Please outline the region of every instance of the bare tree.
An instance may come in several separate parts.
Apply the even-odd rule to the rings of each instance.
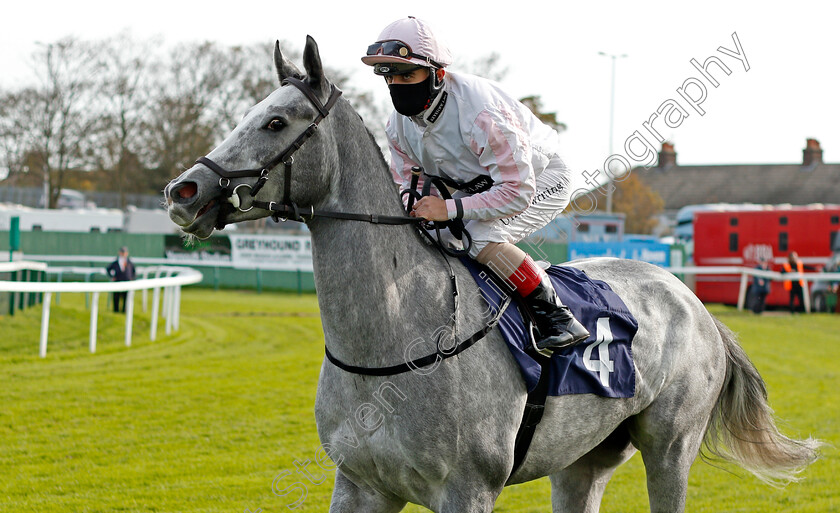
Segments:
[[[42,46],[34,55],[33,60],[35,72],[40,84],[35,87],[35,94],[30,95],[32,117],[29,121],[28,151],[39,156],[47,206],[52,209],[56,207],[66,173],[70,169],[81,167],[90,156],[88,143],[92,134],[100,126],[100,118],[91,111],[93,103],[92,87],[94,83],[95,65],[94,53],[91,45],[72,38],[67,38]]]
[[[191,165],[196,158],[206,153],[236,126],[247,109],[263,99],[279,86],[273,66],[273,43],[245,46],[224,47],[211,42],[178,45],[168,56],[167,60],[156,80],[159,86],[150,107],[150,115],[147,135],[148,161],[152,170],[148,175],[151,181],[147,185],[160,189],[171,178]],[[327,74],[340,86],[349,79],[347,74],[334,68],[327,68]],[[289,44],[283,42],[284,53],[291,58],[299,57],[301,53]]]
[[[173,49],[155,77],[157,85],[149,110],[149,118],[144,135],[145,160],[151,168],[145,183],[147,188],[159,191],[173,177],[190,166],[196,158],[208,152],[212,147],[217,133],[221,130],[217,125],[218,120],[209,111],[219,94],[229,71],[225,69],[225,54],[215,43],[207,42],[200,44],[181,44]]]
[[[109,183],[119,192],[119,208],[126,208],[126,193],[133,185],[132,177],[140,177],[143,170],[139,155],[142,147],[141,135],[151,99],[150,90],[152,86],[149,72],[153,65],[150,57],[154,41],[138,41],[124,33],[101,43],[97,65],[101,71],[100,89],[102,93],[99,108],[104,124],[100,139],[102,143],[96,145],[96,154],[99,167],[106,171],[110,178]]]
[[[244,114],[249,108],[265,98],[279,86],[273,66],[273,44],[267,43],[247,46],[234,46],[227,49],[225,57],[228,73],[226,86],[221,88],[214,102],[214,109],[220,121],[219,126],[220,132],[216,135],[223,137],[238,124]]]
[[[180,44],[164,54],[154,52],[161,42],[138,41],[125,33],[107,40],[92,42],[67,38],[41,46],[33,55],[34,85],[6,92],[0,90],[0,177],[6,175],[30,184],[44,184],[46,204],[55,208],[61,189],[69,183],[84,188],[119,191],[122,208],[128,192],[158,192],[170,178],[185,169],[229,134],[248,109],[279,87],[273,64],[273,43],[229,47],[210,42]],[[351,73],[339,68],[327,68],[327,74],[362,115],[367,118],[377,141],[384,145],[382,126],[391,107],[369,91],[356,89],[351,82]],[[280,45],[287,57],[300,62],[301,51],[285,42]]]
[[[31,144],[29,140],[30,132],[29,121],[34,115],[32,109],[36,103],[37,93],[34,89],[29,88],[20,91],[0,93],[0,172],[11,185],[23,179],[28,171],[26,164],[26,156],[30,149]]]

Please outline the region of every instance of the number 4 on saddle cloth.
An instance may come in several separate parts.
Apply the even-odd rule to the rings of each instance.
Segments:
[[[632,357],[632,340],[638,329],[638,323],[619,296],[603,281],[590,279],[582,270],[564,266],[551,266],[546,270],[559,296],[591,334],[585,342],[560,352],[555,352],[546,366],[550,371],[547,394],[553,396],[590,393],[605,397],[620,398],[633,397],[635,390],[635,369]],[[531,348],[529,332],[517,307],[509,306],[500,318],[498,325],[512,354],[519,365],[529,393],[537,387],[543,368]],[[471,272],[490,308],[496,313],[507,298],[507,294],[491,277],[493,273],[468,258],[461,258],[462,262]]]

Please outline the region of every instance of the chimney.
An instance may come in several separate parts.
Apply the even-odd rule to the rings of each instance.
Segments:
[[[667,142],[662,142],[662,148],[658,155],[658,166],[660,169],[667,170],[675,166],[676,166],[676,154],[673,143]]]
[[[819,141],[812,138],[806,139],[806,147],[803,151],[803,166],[812,166],[823,163],[822,152]]]

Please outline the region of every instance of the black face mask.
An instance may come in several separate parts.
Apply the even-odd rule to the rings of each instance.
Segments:
[[[390,93],[395,110],[399,113],[405,116],[414,116],[419,114],[428,107],[431,102],[430,85],[432,74],[424,81],[414,84],[389,84]]]

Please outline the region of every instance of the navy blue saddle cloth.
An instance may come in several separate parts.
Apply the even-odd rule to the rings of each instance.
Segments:
[[[591,334],[587,340],[572,348],[556,353],[551,357],[548,395],[556,396],[570,394],[594,394],[605,397],[622,398],[633,397],[635,389],[635,369],[632,356],[632,340],[638,329],[638,323],[619,296],[603,281],[590,279],[582,270],[563,266],[551,266],[547,271],[558,295]],[[542,370],[540,364],[525,351],[532,344],[516,302],[512,300],[499,321],[499,327],[513,356],[519,364],[529,392],[537,386]],[[508,295],[490,278],[489,273],[469,258],[460,259],[471,272],[489,306],[497,313]]]

